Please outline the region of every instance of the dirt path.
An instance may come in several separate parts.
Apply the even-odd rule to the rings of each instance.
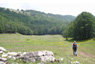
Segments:
[[[78,58],[84,62],[87,62],[87,64],[95,64],[95,60],[93,60],[95,57],[95,56],[90,55],[79,50],[77,51],[78,53],[77,59]],[[66,44],[63,40],[63,43],[67,45],[69,47],[68,50],[69,55],[68,56],[72,58],[74,57],[72,52],[73,52],[72,48],[71,47],[72,44],[70,42],[69,46],[67,42]],[[92,60],[91,61],[91,59],[92,59]]]
[[[78,57],[84,61],[90,62],[88,63],[91,64],[95,64],[95,63],[86,58],[81,57],[80,55],[84,56],[85,57],[91,58],[94,57],[90,55],[83,52],[79,52],[79,53]]]
[[[80,55],[90,58],[92,58],[94,57],[90,55],[83,52],[79,52]]]
[[[83,52],[79,51],[78,52],[78,56],[76,56],[84,61],[88,62],[90,64],[95,64],[95,62],[88,59],[89,58],[95,58],[95,56],[92,56]],[[72,49],[70,47],[69,51],[72,52]],[[88,58],[83,58],[86,57]],[[71,56],[73,56],[72,54]]]
[[[87,59],[85,59],[78,55],[78,57],[84,61],[86,61],[90,64],[95,64],[95,63],[90,61]]]

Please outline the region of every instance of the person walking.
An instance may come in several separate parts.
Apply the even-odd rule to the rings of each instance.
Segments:
[[[77,44],[75,40],[72,46],[73,51],[73,55],[76,56],[77,56]]]

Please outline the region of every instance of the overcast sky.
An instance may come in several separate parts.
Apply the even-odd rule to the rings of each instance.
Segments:
[[[0,7],[10,8],[15,9],[24,9],[24,10],[28,9],[40,11],[47,13],[59,14],[64,15],[72,15],[76,16],[82,12],[85,11],[92,13],[94,16],[95,14],[95,0],[0,0]]]

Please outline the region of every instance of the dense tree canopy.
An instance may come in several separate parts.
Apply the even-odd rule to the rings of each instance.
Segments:
[[[0,8],[0,33],[16,33],[17,32],[22,34],[29,35],[33,34],[32,30],[28,27],[23,24],[25,23],[22,22],[17,18],[16,17],[17,16],[13,14],[17,14],[8,10],[10,9],[4,10],[4,8]],[[20,16],[20,15],[19,14],[19,16]],[[23,30],[23,31],[22,32],[22,30]],[[15,17],[14,17],[14,16],[15,16]]]
[[[15,33],[17,32],[23,34],[28,34],[26,35],[33,34],[39,35],[50,34],[61,34],[62,32],[68,24],[68,23],[74,19],[74,17],[69,15],[67,16],[58,15],[50,14],[51,13],[47,14],[46,13],[32,10],[20,10],[22,11],[18,10],[14,10],[10,9],[0,8],[0,33]]]
[[[66,34],[68,34],[69,37],[73,37],[74,39],[77,39],[77,40],[88,39],[88,38],[91,38],[94,31],[94,26],[95,24],[94,23],[95,23],[94,16],[91,13],[88,13],[88,12],[82,12],[81,14],[79,14],[73,22],[70,23],[70,25],[66,29],[64,32],[66,31],[68,31],[68,33],[66,33]],[[65,33],[64,33],[65,34]],[[65,35],[64,36],[65,36]]]
[[[93,19],[93,15],[89,13],[85,12],[81,13],[75,20],[76,21],[74,27],[74,37],[73,35],[74,39],[87,39],[91,37],[92,35],[92,29],[93,29],[92,25]]]

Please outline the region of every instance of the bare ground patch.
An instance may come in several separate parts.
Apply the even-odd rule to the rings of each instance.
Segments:
[[[83,52],[79,52],[80,55],[90,58],[95,58],[95,56],[93,56]]]
[[[79,52],[80,56],[79,54],[78,57],[84,61],[86,61],[90,64],[95,64],[95,63],[86,58],[81,57],[80,55],[81,55],[85,57],[91,58],[95,58],[95,56],[92,56],[88,54],[83,52]]]

